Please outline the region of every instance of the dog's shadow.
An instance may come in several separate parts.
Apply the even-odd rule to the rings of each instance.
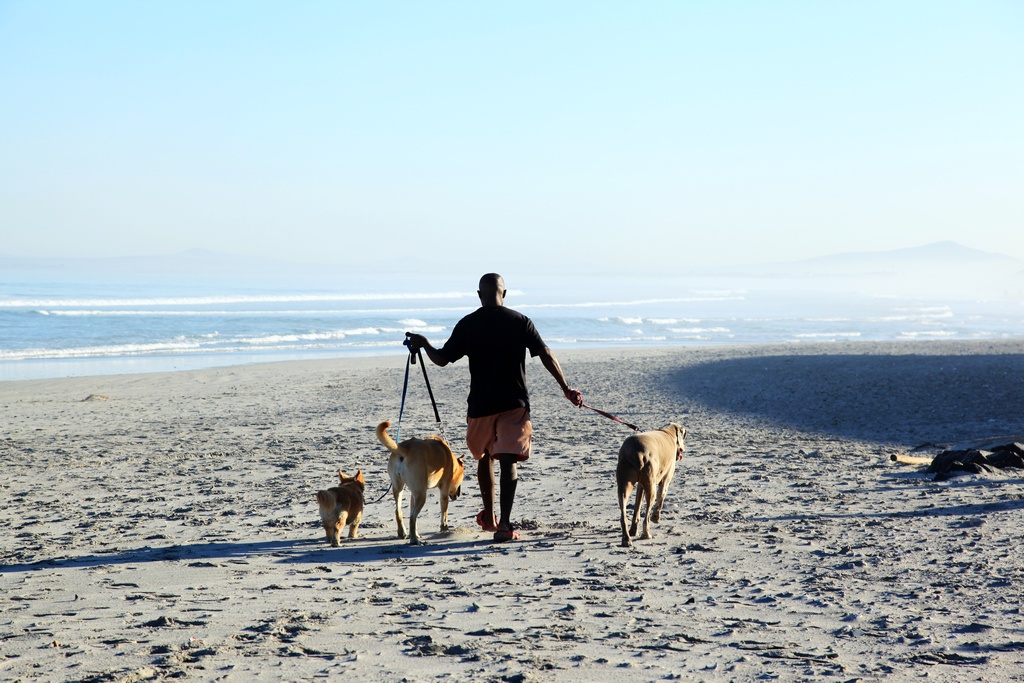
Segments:
[[[204,542],[158,547],[145,547],[99,554],[70,556],[19,563],[0,565],[0,574],[5,574],[50,569],[71,569],[159,562],[178,562],[188,567],[219,566],[218,561],[244,560],[272,556],[274,562],[285,564],[369,563],[401,559],[422,559],[480,552],[493,545],[490,539],[482,538],[449,541],[455,534],[439,533],[428,537],[428,542],[422,545],[414,545],[394,537],[364,537],[344,540],[339,548],[332,547],[321,538],[311,538],[254,542]]]
[[[487,551],[497,545],[489,538],[481,538],[450,540],[452,534],[439,533],[420,545],[410,545],[407,540],[400,540],[394,537],[387,539],[372,539],[364,538],[346,541],[336,548],[328,546],[293,555],[279,561],[289,563],[313,563],[317,564],[332,563],[357,564],[399,560],[432,561],[436,558],[446,558],[465,555],[473,555]]]

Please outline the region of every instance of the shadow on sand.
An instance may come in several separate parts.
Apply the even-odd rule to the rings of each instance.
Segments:
[[[798,429],[849,438],[901,442],[916,446],[923,441],[948,442],[1003,437],[1009,424],[1012,434],[1024,433],[1024,354],[934,355],[885,355],[847,354],[840,353],[813,355],[766,355],[719,360],[679,369],[668,377],[678,397],[722,411],[759,417]]]
[[[394,538],[364,537],[352,540],[344,540],[340,548],[333,548],[322,539],[302,539],[256,542],[202,542],[162,547],[147,547],[89,555],[73,556],[0,566],[0,574],[52,569],[71,569],[168,561],[180,562],[185,567],[215,566],[215,561],[245,560],[250,558],[272,556],[279,563],[361,563],[385,561],[413,561],[483,552],[496,545],[489,539],[446,541],[442,533],[439,538],[422,545],[414,546]],[[519,545],[540,539],[528,539],[514,544]]]
[[[1024,499],[1005,501],[932,507],[926,506],[912,510],[881,511],[868,513],[862,511],[847,513],[824,512],[788,514],[773,516],[751,516],[750,521],[766,522],[771,521],[798,521],[809,520],[818,521],[830,519],[873,519],[890,518],[895,519],[918,518],[949,518],[972,517],[993,513],[1005,513],[1024,509]],[[973,526],[969,521],[966,526]]]

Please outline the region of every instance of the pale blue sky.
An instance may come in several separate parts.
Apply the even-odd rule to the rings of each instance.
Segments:
[[[15,2],[0,0],[0,253],[27,256],[116,256],[165,254],[195,248],[319,263],[373,263],[393,268],[410,259],[502,270],[528,263],[572,270],[631,269],[653,260],[659,268],[791,260],[849,251],[887,250],[946,240],[1024,259],[1024,2],[752,2]]]

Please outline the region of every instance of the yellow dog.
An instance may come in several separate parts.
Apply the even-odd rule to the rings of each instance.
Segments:
[[[461,492],[461,486],[464,476],[464,458],[457,458],[443,439],[436,435],[425,439],[411,438],[398,445],[386,430],[391,424],[385,420],[376,427],[377,438],[391,453],[388,466],[396,507],[397,538],[404,539],[406,534],[401,508],[401,497],[406,486],[411,490],[409,543],[415,545],[422,543],[417,531],[417,518],[426,501],[427,491],[432,488],[439,489],[441,513],[441,531],[448,531],[447,515],[449,500],[456,500]]]

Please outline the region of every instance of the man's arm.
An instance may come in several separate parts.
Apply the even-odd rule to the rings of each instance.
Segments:
[[[558,383],[566,398],[571,402],[578,407],[583,404],[583,398],[581,393],[577,390],[570,387],[565,378],[564,374],[558,361],[549,347],[545,346],[538,355],[543,365]]]
[[[425,336],[416,333],[406,332],[407,344],[412,352],[422,349],[426,352],[427,356],[434,364],[442,367],[447,365],[449,362],[445,357],[441,355],[437,349],[432,346]]]

